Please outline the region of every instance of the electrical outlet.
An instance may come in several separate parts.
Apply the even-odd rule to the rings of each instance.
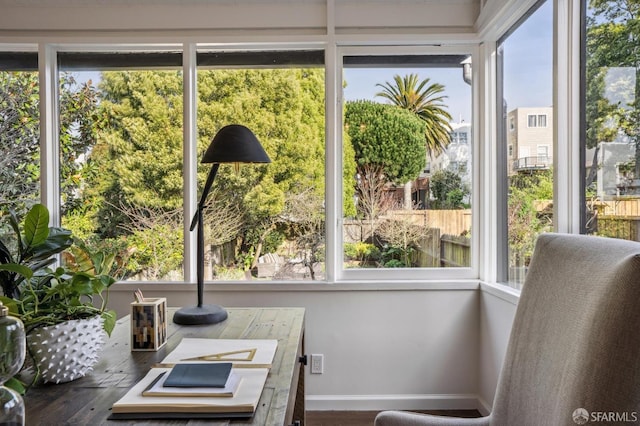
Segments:
[[[323,374],[324,355],[322,354],[311,354],[311,374]]]

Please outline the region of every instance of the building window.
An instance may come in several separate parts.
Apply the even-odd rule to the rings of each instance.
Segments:
[[[471,123],[471,84],[463,79],[462,64],[471,54],[423,55],[366,54],[364,50],[358,54],[345,53],[343,57],[344,77],[343,106],[344,118],[343,163],[343,222],[342,237],[344,254],[342,277],[380,276],[382,272],[398,278],[404,269],[417,271],[422,268],[469,268],[471,264],[470,241],[469,237],[472,217],[471,174],[466,172],[466,164],[472,161],[469,148],[461,149],[460,144],[467,144],[467,132],[452,129],[461,123],[454,123],[452,117],[463,117]],[[423,92],[430,96],[418,105],[410,102]],[[422,173],[427,163],[431,164],[431,175],[426,176]],[[447,250],[441,250],[442,244],[447,244]],[[355,187],[354,197],[349,196]],[[461,167],[450,167],[462,163]]]
[[[526,131],[502,132],[502,160],[505,164],[501,169],[506,184],[503,188],[499,208],[501,215],[501,241],[498,270],[499,280],[519,289],[523,282],[538,234],[552,230],[553,218],[551,211],[553,196],[553,176],[547,162],[542,163],[536,158],[528,157],[537,146],[537,155],[548,154],[548,147],[553,146],[552,134],[548,134],[548,143],[538,144],[540,136],[536,135],[535,139]],[[498,42],[498,60],[499,74],[503,77],[498,82],[499,92],[503,96],[501,117],[509,117],[498,128],[513,128],[514,112],[520,108],[543,108],[552,104],[552,67],[553,1],[541,1],[536,4],[523,19]],[[527,128],[547,127],[547,114],[530,113],[526,115]],[[517,153],[513,147],[517,140]]]
[[[545,114],[538,114],[537,119],[537,127],[543,127],[541,128],[547,127],[547,115]]]
[[[537,156],[540,157],[547,158],[549,155],[549,145],[537,145]]]
[[[545,114],[528,114],[527,117],[527,123],[528,123],[527,127],[533,128],[538,127],[542,128],[547,127],[547,115]]]

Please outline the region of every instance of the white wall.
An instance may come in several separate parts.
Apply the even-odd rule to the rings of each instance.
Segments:
[[[239,289],[205,293],[205,303],[217,303],[227,307],[240,306],[297,306],[306,308],[305,353],[323,353],[325,357],[325,374],[312,376],[307,370],[306,382],[307,410],[346,410],[399,408],[412,409],[477,408],[479,333],[479,292],[476,285],[462,285],[466,290],[296,290],[259,290],[259,285],[247,290],[246,284],[238,284]],[[141,286],[147,297],[168,297],[169,307],[195,304],[195,289],[191,285],[188,290],[156,284]],[[110,295],[110,305],[123,314],[127,313],[135,285],[124,284],[115,286]]]
[[[480,326],[480,343],[478,359],[479,376],[478,383],[479,409],[484,414],[488,414],[492,407],[499,375],[504,358],[515,314],[519,296],[517,292],[501,286],[482,284],[480,294],[479,320]]]

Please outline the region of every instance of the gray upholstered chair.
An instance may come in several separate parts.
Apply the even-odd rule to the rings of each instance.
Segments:
[[[548,425],[553,426],[583,424],[573,420],[573,413],[581,407],[592,418],[602,412],[615,412],[622,419],[640,421],[640,243],[589,236],[558,234],[543,234],[538,238],[517,309],[491,415],[477,419],[459,419],[393,411],[382,412],[376,417],[375,426],[462,425]]]

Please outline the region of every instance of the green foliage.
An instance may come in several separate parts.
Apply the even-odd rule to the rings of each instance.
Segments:
[[[362,242],[358,242],[354,243],[344,243],[344,254],[346,260],[369,261],[374,261],[380,259],[381,255],[380,249],[373,244]]]
[[[270,165],[243,165],[236,174],[230,166],[222,165],[214,183],[217,204],[236,206],[241,223],[237,237],[246,251],[261,240],[253,240],[246,232],[251,229],[268,230],[284,211],[286,194],[313,188],[319,197],[324,197],[324,72],[320,69],[241,69],[237,70],[203,70],[198,73],[198,152],[204,152],[215,134],[223,126],[232,123],[244,123],[255,133],[272,160]],[[99,108],[100,123],[97,143],[89,159],[105,172],[94,177],[83,196],[98,210],[95,216],[102,239],[129,236],[133,268],[141,272],[154,257],[144,242],[153,232],[137,235],[133,231],[136,222],[119,206],[152,207],[166,212],[182,206],[182,79],[179,72],[133,71],[103,73],[100,92],[103,99]],[[199,188],[203,185],[211,165],[201,165],[198,170]],[[212,240],[218,241],[217,235],[225,235],[225,241],[229,240],[226,231],[215,228],[221,222],[211,223]],[[354,169],[352,160],[346,162],[348,171]],[[345,193],[353,194],[353,188],[346,187]],[[182,255],[180,249],[171,254]]]
[[[37,199],[39,192],[39,103],[38,74],[22,72],[0,72],[0,205],[10,205],[21,217]]]
[[[435,200],[431,205],[433,209],[460,209],[465,208],[464,200],[469,194],[469,189],[463,184],[462,179],[458,174],[450,170],[445,169],[436,171],[430,179],[430,190]]]
[[[526,174],[511,176],[510,181],[508,203],[508,237],[510,254],[510,264],[514,266],[522,263],[527,264],[532,254],[536,238],[540,233],[552,231],[552,222],[548,212],[542,211],[540,202],[553,199],[553,174],[551,169],[533,174]]]
[[[115,312],[106,310],[108,288],[116,281],[109,273],[115,257],[102,252],[92,252],[80,241],[72,241],[70,232],[64,229],[48,227],[49,213],[45,206],[36,203],[26,215],[21,230],[15,215],[11,214],[9,219],[14,230],[17,253],[12,253],[5,244],[0,244],[1,259],[0,266],[4,296],[0,298],[10,311],[22,320],[27,332],[38,326],[57,324],[68,320],[85,318],[99,314],[105,319],[104,328],[109,334],[115,325]],[[51,256],[63,252],[66,266],[53,269],[48,267],[56,260]]]
[[[391,245],[387,245],[383,247],[382,254],[382,262],[385,268],[394,268],[409,267],[411,266],[410,259],[415,250],[413,247],[400,247]]]
[[[640,52],[637,47],[640,43],[640,2],[636,0],[591,0],[588,2],[590,14],[587,19],[586,52],[586,77],[587,82],[586,103],[587,147],[597,147],[598,143],[612,141],[621,131],[636,145],[635,168],[635,177],[640,175]],[[625,68],[633,73],[620,73],[616,76],[613,72],[621,68]],[[587,180],[587,186],[596,178],[592,173]],[[605,85],[608,93],[605,94]],[[604,83],[607,76],[608,82]]]
[[[147,229],[138,229],[126,238],[128,249],[131,253],[126,264],[128,275],[142,274],[143,278],[147,280],[157,280],[165,277],[173,271],[180,270],[183,260],[183,232],[181,228],[175,228],[167,224],[155,224]]]
[[[426,150],[424,141],[425,123],[413,113],[395,106],[376,103],[369,101],[355,101],[346,103],[345,114],[345,123],[347,131],[354,148],[357,165],[375,164],[382,165],[385,173],[392,182],[400,184],[416,179],[423,168],[425,163]]]
[[[0,282],[4,295],[10,298],[17,298],[20,294],[20,284],[27,278],[55,262],[54,256],[72,245],[71,233],[67,230],[48,226],[49,220],[49,212],[43,204],[35,204],[26,215],[22,227],[13,211],[8,211],[8,220],[14,233],[13,238],[5,243],[0,240]]]

